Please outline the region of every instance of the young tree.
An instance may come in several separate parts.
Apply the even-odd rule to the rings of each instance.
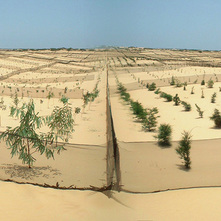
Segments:
[[[48,109],[49,107],[49,103],[50,99],[54,97],[54,93],[50,91],[49,92],[47,96],[48,100]]]
[[[177,93],[173,98],[173,102],[174,101],[176,106],[178,106],[180,103],[180,99]]]
[[[149,85],[148,90],[150,91],[154,91],[156,88],[156,83],[153,82],[153,83]]]
[[[180,154],[180,158],[184,160],[184,162],[186,169],[190,169],[191,160],[190,159],[191,140],[191,136],[189,132],[185,131],[182,134],[182,138],[179,142],[179,145],[177,149],[176,147],[176,151],[179,156]]]
[[[191,111],[191,105],[188,103],[184,101],[181,102],[181,103],[185,109],[185,111]]]
[[[147,113],[146,119],[143,120],[143,128],[149,131],[154,131],[157,125],[157,118],[159,118],[159,116],[156,116],[159,112],[157,108],[155,107],[151,109],[148,109],[146,113]]]
[[[172,128],[171,127],[169,124],[161,124],[159,128],[158,129],[158,135],[154,137],[158,139],[158,143],[161,145],[165,146],[169,146],[171,145],[170,141],[171,141]]]
[[[197,109],[198,114],[199,113],[200,118],[204,118],[203,117],[204,110],[203,112],[200,107],[196,104],[195,105]]]
[[[11,150],[11,157],[18,155],[18,158],[21,159],[24,164],[28,164],[29,168],[30,168],[36,160],[33,156],[34,152],[39,152],[41,155],[45,153],[47,158],[54,157],[54,150],[56,149],[59,151],[63,149],[63,146],[58,146],[54,149],[47,146],[53,143],[53,133],[46,134],[42,133],[38,133],[37,130],[42,126],[43,122],[43,118],[39,117],[37,112],[35,114],[35,105],[32,99],[28,104],[24,104],[19,110],[19,114],[20,122],[19,126],[14,128],[8,127],[7,130],[0,135],[0,139],[4,139]]]
[[[217,95],[215,91],[212,95],[211,99],[211,103],[215,103],[216,101],[216,97]]]
[[[213,88],[214,82],[211,78],[207,83],[208,87],[209,88]]]
[[[215,109],[213,115],[209,118],[214,121],[216,128],[221,128],[221,115],[219,110],[217,109]]]
[[[74,124],[74,121],[72,113],[72,109],[69,104],[68,102],[64,103],[63,102],[63,107],[57,107],[59,106],[54,107],[54,109],[50,117],[50,119],[48,125],[51,131],[51,132],[55,133],[55,134],[56,146],[57,144],[58,138],[60,138],[66,142],[68,142],[70,135],[74,130],[73,128]]]

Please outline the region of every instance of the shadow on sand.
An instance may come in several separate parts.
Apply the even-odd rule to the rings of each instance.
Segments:
[[[56,176],[61,175],[61,173],[56,169],[51,168],[53,167],[47,166],[39,167],[33,166],[32,168],[28,168],[28,166],[23,166],[15,164],[3,164],[0,166],[0,170],[4,170],[4,171],[6,175],[10,176],[10,178],[20,178],[28,180],[32,180],[34,178],[38,177],[47,178],[45,179],[53,178]]]

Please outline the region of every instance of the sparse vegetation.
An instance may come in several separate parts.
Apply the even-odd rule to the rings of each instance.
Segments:
[[[170,141],[171,143],[171,138],[172,130],[171,126],[168,124],[161,124],[159,128],[158,129],[158,135],[155,137],[158,139],[158,143],[161,145],[165,146],[169,146],[171,145]]]
[[[200,118],[203,118],[204,111],[202,111],[200,107],[196,104],[195,105],[197,109],[198,115],[199,113]]]
[[[221,115],[219,110],[217,109],[215,109],[213,114],[210,118],[212,121],[213,119],[216,128],[221,128]]]
[[[181,103],[183,106],[186,112],[187,111],[191,111],[191,105],[188,103],[184,101],[181,102]]]
[[[216,101],[216,97],[217,95],[215,91],[212,95],[211,99],[211,103],[215,103]]]
[[[184,160],[184,164],[186,169],[190,169],[191,162],[190,157],[191,141],[191,136],[189,132],[185,131],[182,134],[182,138],[179,142],[179,146],[176,149],[177,154],[181,157],[180,158]]]
[[[159,112],[157,108],[155,107],[151,109],[147,109],[147,113],[146,111],[147,114],[146,119],[143,120],[143,128],[148,131],[154,131],[156,129],[157,123],[157,118],[160,116],[156,116]]]
[[[214,82],[211,78],[207,83],[208,88],[213,88]]]

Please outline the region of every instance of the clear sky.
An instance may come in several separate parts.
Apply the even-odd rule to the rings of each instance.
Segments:
[[[194,49],[221,50],[221,0],[0,0],[0,48],[47,48],[56,47],[89,48],[102,45],[113,46],[132,46],[154,48],[181,48]]]

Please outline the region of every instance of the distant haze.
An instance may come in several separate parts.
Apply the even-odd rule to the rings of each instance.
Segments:
[[[10,0],[6,1],[1,1],[0,26],[0,48],[57,48],[61,47],[72,48],[91,48],[103,46],[122,46],[126,47],[133,46],[137,47],[158,48],[196,49],[211,50],[221,50],[221,15],[220,11],[221,7],[221,1],[215,0],[187,0],[183,1],[177,0],[77,0]]]

